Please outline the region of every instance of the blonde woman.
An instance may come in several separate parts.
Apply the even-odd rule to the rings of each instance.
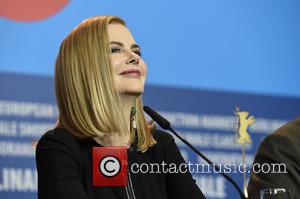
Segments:
[[[77,26],[62,42],[56,62],[55,79],[56,97],[59,110],[59,121],[57,127],[43,135],[37,145],[36,152],[36,159],[38,174],[38,195],[39,199],[135,199],[180,199],[185,198],[194,199],[205,198],[189,172],[181,173],[133,173],[129,170],[130,183],[126,186],[92,186],[92,148],[108,146],[126,146],[128,150],[128,164],[137,163],[173,163],[177,165],[185,163],[173,139],[169,134],[152,129],[147,125],[142,109],[143,105],[141,96],[143,92],[147,71],[147,67],[141,56],[141,51],[122,19],[111,16],[100,16],[87,19]]]

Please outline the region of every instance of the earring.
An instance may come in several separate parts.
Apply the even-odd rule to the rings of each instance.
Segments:
[[[137,128],[136,123],[136,109],[134,105],[131,109],[131,116],[130,121],[131,119],[131,125],[133,129],[136,129]]]

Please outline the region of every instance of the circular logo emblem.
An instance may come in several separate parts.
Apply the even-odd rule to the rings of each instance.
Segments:
[[[106,177],[112,177],[117,176],[121,169],[121,164],[119,160],[119,159],[114,156],[106,156],[102,158],[99,163],[99,171]]]
[[[27,22],[42,20],[54,15],[65,7],[70,1],[70,0],[31,0],[22,1],[18,0],[4,0],[6,1],[1,0],[0,3],[0,16],[2,17],[6,17],[6,18],[18,21]]]

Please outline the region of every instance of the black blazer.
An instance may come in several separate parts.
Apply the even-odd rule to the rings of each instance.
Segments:
[[[251,199],[259,198],[259,194],[260,190],[268,188],[290,188],[294,194],[294,198],[300,198],[300,117],[296,120],[288,123],[271,134],[264,139],[259,148],[255,158],[254,163],[258,163],[261,165],[265,163],[271,164],[274,163],[284,163],[286,166],[286,173],[265,173],[261,172],[257,173],[252,172],[250,178],[248,187],[248,191]]]
[[[92,182],[92,147],[101,146],[92,139],[87,139],[81,142],[65,129],[61,128],[57,128],[44,134],[38,143],[36,150],[36,160],[38,175],[38,199],[45,199],[128,199],[126,192],[124,187],[114,187],[110,186],[104,187],[93,187]],[[190,173],[174,174],[149,174],[133,173],[131,176],[134,193],[136,199],[181,199],[185,198],[194,199],[198,199],[205,198],[193,179]],[[139,163],[158,163],[164,161],[168,163],[174,162],[178,165],[185,162],[176,145],[172,136],[167,133],[163,132],[157,130],[153,135],[158,144],[150,148],[144,153],[138,152],[134,146],[128,149],[128,160],[129,164],[134,162]]]

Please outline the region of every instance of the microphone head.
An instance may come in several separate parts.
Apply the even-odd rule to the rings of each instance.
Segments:
[[[146,113],[162,128],[165,130],[169,130],[171,126],[170,122],[166,119],[160,115],[152,109],[150,107],[146,106],[143,107],[143,108]]]

